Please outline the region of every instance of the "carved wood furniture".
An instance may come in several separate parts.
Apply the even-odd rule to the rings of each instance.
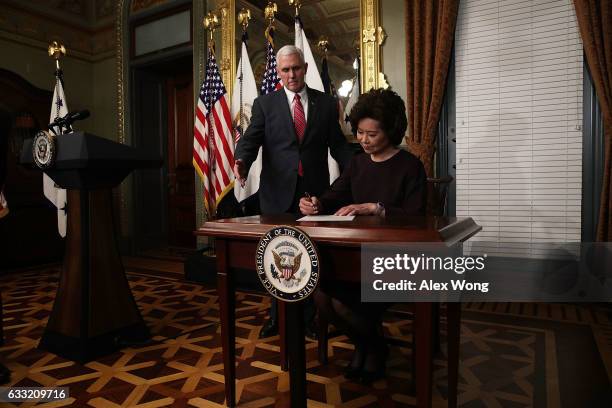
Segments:
[[[415,217],[400,218],[356,217],[352,222],[297,222],[292,215],[258,216],[207,221],[196,231],[196,235],[216,237],[217,270],[225,382],[226,404],[231,407],[235,406],[235,304],[234,271],[238,269],[255,269],[255,251],[258,240],[268,230],[279,225],[287,225],[299,228],[311,237],[317,248],[321,262],[321,279],[330,279],[340,282],[360,282],[360,258],[361,244],[368,242],[457,242],[466,240],[481,229],[471,218]],[[431,407],[432,380],[433,332],[432,303],[420,302],[415,305],[415,340],[419,351],[416,360],[417,407]],[[450,319],[457,323],[452,327],[458,339],[459,307],[454,307]],[[305,384],[294,388],[292,381],[292,392],[303,393],[297,399],[302,401],[301,406],[306,405]],[[458,359],[458,342],[457,347],[448,351],[454,354],[448,358]],[[290,362],[305,358],[301,355],[289,356]],[[281,345],[286,344],[281,326]],[[289,312],[294,316],[298,313],[290,307]],[[281,348],[281,360],[284,360],[285,351]],[[456,383],[457,373],[450,373]],[[305,383],[305,373],[299,375]],[[293,334],[294,341],[301,336]],[[296,399],[291,395],[292,405]],[[282,320],[285,313],[279,313]],[[301,361],[299,367],[306,367]],[[287,361],[281,361],[282,367]]]
[[[122,264],[115,235],[112,211],[112,188],[117,185],[135,168],[160,167],[161,159],[148,157],[137,149],[82,132],[57,136],[57,158],[54,165],[45,171],[59,186],[68,190],[66,250],[59,284],[53,308],[39,346],[68,359],[84,362],[117,350],[125,343],[146,340],[150,335],[132,295]],[[21,163],[32,167],[32,141],[27,139],[22,152]]]

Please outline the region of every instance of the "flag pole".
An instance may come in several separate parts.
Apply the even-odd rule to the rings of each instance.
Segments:
[[[294,18],[297,25],[298,23],[301,28],[301,31],[303,31],[303,24],[300,17],[299,12],[300,8],[302,7],[301,0],[288,0],[288,4],[291,6],[294,6],[295,10],[295,16]],[[303,34],[300,34],[299,44],[298,45],[297,36],[297,29],[295,33],[296,37],[296,41],[295,45],[303,51],[303,46],[302,41]]]
[[[323,54],[321,65],[322,69],[321,75],[323,83],[325,93],[329,93],[330,95],[335,96],[332,90],[332,86],[331,79],[329,73],[329,66],[328,53],[329,41],[327,36],[321,35],[317,42],[317,47]],[[325,88],[327,84],[327,89]]]
[[[198,102],[198,114],[196,118],[195,134],[194,141],[196,166],[204,180],[205,198],[209,212],[214,213],[217,220],[219,216],[219,205],[230,190],[234,188],[234,179],[233,175],[235,134],[228,102],[230,98],[221,76],[214,50],[214,30],[220,26],[218,13],[209,12],[204,20],[204,27],[209,33],[207,64],[205,81],[202,85]]]
[[[55,73],[56,81],[60,81],[62,88],[64,87],[63,74],[60,65],[60,58],[66,55],[66,50],[64,45],[55,41],[54,41],[49,44],[48,49],[48,55],[55,60],[56,68]],[[64,134],[62,126],[58,126],[58,134]],[[55,134],[55,130],[52,127],[51,131]],[[59,109],[56,110],[59,112]]]
[[[49,46],[48,48],[48,52],[49,56],[55,59],[56,63],[56,72],[61,71],[59,63],[59,61],[61,57],[66,55],[66,50],[63,44],[58,43],[57,41],[53,41]]]
[[[264,36],[270,44],[273,49],[274,47],[274,27],[275,15],[278,10],[277,5],[274,1],[269,1],[267,6],[265,7],[264,12],[265,19],[269,20],[268,21],[268,25],[264,32]]]
[[[217,13],[211,10],[203,19],[203,25],[205,29],[209,34],[208,44],[208,48],[214,52],[214,37],[213,39],[214,32],[220,25],[219,17]]]
[[[56,81],[54,89],[50,118],[50,124],[61,116],[68,113],[63,87],[63,76],[59,61],[61,57],[66,55],[66,50],[63,44],[56,41],[52,41],[48,48],[48,55],[55,60],[56,69],[55,74]],[[66,237],[67,215],[67,192],[56,184],[47,174],[43,174],[43,193],[47,199],[52,202],[57,209],[58,225],[58,232],[61,237]],[[69,132],[67,125],[50,126],[48,130],[57,135],[63,134]]]
[[[240,85],[239,102],[240,110],[239,110],[239,126],[238,126],[238,130],[241,139],[243,137],[245,129],[243,128],[246,121],[244,117],[244,109],[243,109],[243,85],[244,81],[243,64],[244,62],[242,57],[240,58],[240,76],[239,76]],[[250,9],[242,8],[238,14],[237,18],[240,25],[242,26],[242,41],[244,45],[247,39],[247,28],[251,17]],[[242,45],[241,45],[241,50],[242,50]],[[241,51],[241,56],[242,56],[242,51]]]
[[[219,17],[217,13],[211,10],[203,19],[203,25],[204,29],[208,32],[208,39],[207,44],[208,52],[214,55],[215,51],[214,35],[214,31],[219,27],[220,23]],[[212,203],[209,202],[209,208],[205,208],[205,212],[208,214],[208,219],[212,220],[216,218],[216,203],[214,212],[211,207]],[[208,160],[213,168],[211,173],[214,172],[215,160]],[[209,148],[209,158],[214,156]],[[213,251],[214,249],[214,243],[213,245]],[[208,69],[208,66],[205,68]]]
[[[317,43],[318,48],[324,53],[324,57],[327,58],[328,54],[329,41],[326,35],[321,35]]]
[[[206,32],[208,33],[207,44],[208,53],[214,53],[214,32],[220,24],[218,14],[212,11],[208,12],[202,20],[202,24]],[[210,207],[212,204],[209,202],[206,206],[206,200],[204,200],[203,206],[204,218],[211,220],[214,220],[216,215],[216,207],[214,213]],[[208,237],[208,242],[209,246],[208,249],[212,257],[215,255],[216,251],[215,241],[213,237]],[[208,160],[213,167],[214,165],[214,161]],[[209,158],[212,156],[209,148],[208,153]],[[206,70],[208,70],[208,64],[206,64]],[[206,73],[204,77],[207,77]],[[209,178],[209,175],[205,176]]]
[[[273,31],[273,24],[275,20],[275,15],[278,9],[277,8],[277,4],[271,1],[270,0],[264,10],[265,19],[269,20],[268,21],[268,25],[265,31],[265,36],[269,38],[269,33],[272,28]],[[272,46],[274,46],[273,42],[271,42]]]
[[[274,49],[274,37],[273,39],[274,31],[274,27],[275,15],[278,11],[277,4],[270,0],[264,10],[264,15],[266,20],[268,20],[268,24],[264,32],[264,36],[271,46]]]

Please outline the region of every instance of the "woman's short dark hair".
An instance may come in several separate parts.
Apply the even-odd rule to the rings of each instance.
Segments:
[[[379,89],[373,89],[368,92],[360,95],[358,100],[353,107],[349,115],[349,119],[351,124],[353,134],[356,135],[359,121],[366,118],[377,120],[380,124],[381,128],[392,144],[397,146],[401,143],[407,128],[407,119],[404,102],[398,94],[391,90]]]

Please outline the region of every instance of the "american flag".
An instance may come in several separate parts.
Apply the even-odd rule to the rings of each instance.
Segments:
[[[226,92],[213,51],[209,49],[205,80],[201,87],[197,104],[194,132],[193,164],[202,179],[204,187],[204,204],[209,215],[213,215],[216,207],[221,200],[233,187],[234,145],[231,116]]]
[[[277,63],[274,48],[274,31],[273,27],[269,27],[266,31],[265,35],[267,40],[266,47],[266,67],[260,91],[261,95],[264,95],[272,92],[283,87],[280,79],[277,74]]]

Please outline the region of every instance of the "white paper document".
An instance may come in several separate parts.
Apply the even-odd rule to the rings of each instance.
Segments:
[[[327,215],[316,215],[312,216],[305,216],[297,220],[298,221],[315,221],[319,222],[324,221],[351,221],[356,217],[354,216],[347,216]]]

